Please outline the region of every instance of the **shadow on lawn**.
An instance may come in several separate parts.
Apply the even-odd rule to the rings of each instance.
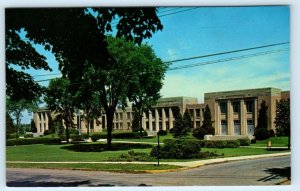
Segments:
[[[98,144],[77,144],[66,146],[60,147],[63,149],[65,149],[77,152],[97,152],[108,151],[106,144],[100,143]],[[111,151],[121,150],[140,149],[152,148],[154,146],[147,144],[129,143],[113,143],[112,145],[112,149],[108,149]]]

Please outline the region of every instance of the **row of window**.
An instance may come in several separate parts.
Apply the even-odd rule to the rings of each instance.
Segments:
[[[254,123],[255,122],[251,119],[247,119],[247,125],[253,125]],[[240,125],[240,120],[233,120],[235,126],[236,125]],[[221,120],[221,125],[227,125],[227,120]]]
[[[248,113],[252,113],[254,110],[254,101],[252,100],[248,100],[250,101],[245,101],[246,107],[246,109]],[[240,102],[238,101],[233,101],[231,102],[232,108],[234,113],[239,113],[240,111]],[[226,114],[227,112],[227,102],[220,102],[219,105],[220,105],[220,109],[222,114]]]

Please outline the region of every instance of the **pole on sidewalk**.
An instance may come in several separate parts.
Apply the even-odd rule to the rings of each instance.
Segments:
[[[159,152],[160,148],[159,139],[159,133],[157,133],[158,140],[157,153],[157,158],[158,162],[157,160],[158,164],[158,168],[159,166]]]

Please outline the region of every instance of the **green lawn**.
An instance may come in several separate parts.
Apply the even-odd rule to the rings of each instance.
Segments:
[[[171,165],[162,165],[162,164],[158,167],[157,165],[147,164],[81,164],[30,164],[24,164],[16,163],[14,164],[10,163],[6,163],[7,167],[12,168],[32,168],[53,169],[64,169],[81,170],[102,171],[124,172],[137,173],[142,173],[146,171],[144,170],[157,170],[176,169],[181,168],[183,167]]]
[[[263,147],[267,146],[268,141],[270,140],[272,142],[272,146],[277,147],[284,147],[288,146],[288,137],[272,137],[266,140],[258,141],[254,144],[251,144],[251,146],[265,146]]]

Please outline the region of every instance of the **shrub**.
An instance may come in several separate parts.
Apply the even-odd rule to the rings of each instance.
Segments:
[[[157,136],[158,135],[162,136],[167,135],[168,132],[165,130],[160,130],[157,132]]]
[[[95,142],[101,138],[101,134],[92,134],[91,137],[92,141]]]
[[[194,129],[192,133],[195,138],[199,139],[203,139],[206,134],[208,133],[207,130],[201,127],[198,127]]]
[[[270,132],[269,133],[270,137],[275,137],[275,133],[273,129],[272,129],[268,131]]]
[[[24,138],[33,138],[33,134],[26,134],[25,133]]]
[[[255,144],[256,142],[255,138],[254,140],[253,138],[251,141],[251,144]]]
[[[264,128],[258,128],[257,130],[256,128],[255,135],[255,139],[258,140],[265,140],[269,138],[270,136],[269,130],[268,130]]]
[[[243,139],[238,139],[240,143],[240,146],[249,146],[251,142],[249,138],[245,138]]]
[[[201,151],[200,145],[197,141],[193,140],[183,139],[170,139],[164,141],[164,145],[160,147],[160,158],[169,159],[182,159],[199,158],[200,154],[200,149]],[[158,147],[157,149],[157,146],[151,150],[150,155],[156,157],[157,157]]]
[[[89,137],[86,133],[82,133],[81,135],[83,139],[89,139]]]
[[[128,153],[121,154],[120,156],[116,158],[114,157],[109,157],[109,160],[112,161],[130,161],[128,162],[135,161],[146,161],[153,160],[155,159],[148,154],[149,153],[139,152],[135,152],[134,150],[130,150],[129,152],[128,150]]]
[[[61,143],[61,142],[60,138],[27,138],[29,139],[25,138],[23,139],[11,139],[6,141],[6,146],[21,145],[40,144],[56,144]]]
[[[45,130],[43,134],[46,135],[47,135],[54,133],[50,130]]]
[[[70,137],[72,140],[72,141],[76,142],[81,141],[83,141],[83,136],[76,134],[71,134]]]
[[[69,131],[70,136],[72,134],[77,134],[78,136],[79,132],[78,129],[74,128],[70,128]]]
[[[208,148],[238,148],[240,146],[240,142],[237,140],[222,140],[214,141],[204,140],[199,143],[200,145],[200,146]]]
[[[66,135],[59,135],[60,140],[62,141],[66,141]]]
[[[16,138],[17,134],[15,133],[10,133],[12,134],[8,134],[6,138],[7,139],[15,139]],[[17,137],[18,139],[19,137],[20,136]]]

